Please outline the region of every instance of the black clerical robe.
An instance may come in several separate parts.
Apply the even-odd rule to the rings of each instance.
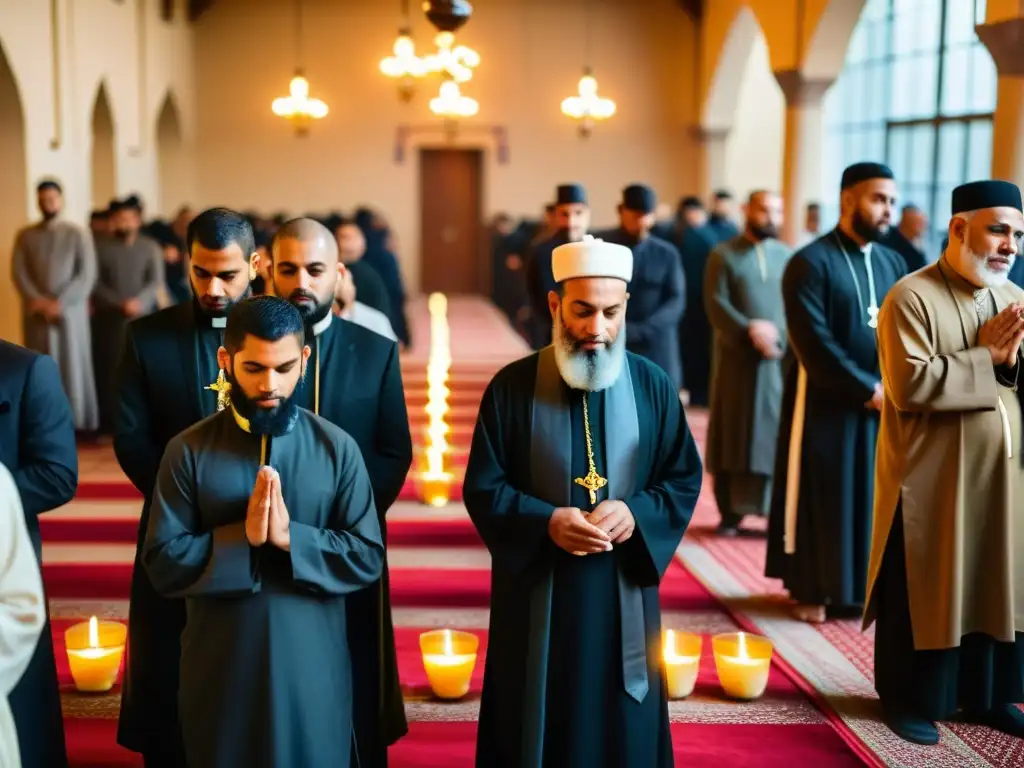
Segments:
[[[797,252],[789,261],[781,283],[791,350],[783,364],[786,370],[773,487],[766,575],[782,579],[792,598],[803,604],[850,608],[864,604],[870,546],[876,443],[880,414],[867,406],[881,377],[877,352],[876,330],[868,326],[869,286],[865,255],[853,240],[836,229]],[[900,255],[876,243],[870,248],[877,306],[892,287],[907,272]],[[796,512],[794,552],[786,553],[786,520],[787,492]],[[798,394],[801,365],[806,374],[805,396],[801,404]],[[799,439],[799,449],[794,448],[791,463],[791,442]]]
[[[339,428],[301,408],[287,433],[265,439],[242,428],[230,408],[186,430],[169,444],[160,467],[142,555],[146,570],[158,593],[185,599],[188,617],[181,638],[180,720],[186,760],[190,768],[282,768],[286,766],[349,767],[353,743],[352,713],[362,702],[353,699],[344,598],[380,579],[384,549],[368,475],[355,442]],[[246,513],[263,456],[280,477],[281,494],[289,514],[290,546],[287,552],[270,543],[255,548],[246,540]]]
[[[0,462],[10,470],[20,495],[29,534],[37,559],[41,559],[41,542],[38,516],[70,501],[75,494],[78,480],[78,465],[73,415],[68,399],[63,389],[57,365],[52,358],[0,340]],[[21,760],[24,767],[61,768],[67,764],[57,672],[53,649],[50,624],[48,620],[29,665],[8,698],[18,733]]]
[[[702,464],[673,382],[659,367],[629,352],[626,361],[632,378],[640,437],[633,496],[624,500],[637,521],[633,538],[609,552],[578,557],[559,549],[548,536],[548,522],[556,504],[523,491],[531,487],[531,421],[539,355],[535,354],[510,364],[497,374],[483,397],[463,489],[467,508],[492,556],[492,588],[489,641],[479,723],[476,765],[480,768],[615,768],[626,766],[668,768],[673,763],[666,694],[657,651],[647,650],[648,691],[641,704],[625,693],[617,587],[619,569],[641,589],[647,649],[659,649],[661,626],[657,587],[677,548],[694,509],[702,481]],[[524,760],[524,721],[536,713],[524,712],[530,665],[527,652],[531,621],[531,590],[550,574],[553,580],[546,682],[546,720],[541,728],[543,763]],[[571,415],[573,477],[585,477],[588,469],[581,395],[566,388]],[[592,435],[604,435],[605,393],[592,393],[587,401]],[[606,465],[604,440],[593,440],[595,466],[602,475],[616,470]],[[571,503],[586,511],[592,510],[586,489],[572,483]],[[598,491],[598,502],[604,500],[606,491]]]
[[[552,318],[548,303],[548,293],[558,288],[554,280],[552,262],[554,249],[569,242],[567,230],[560,230],[551,237],[536,244],[529,253],[525,264],[527,291],[531,310],[530,331],[531,344],[536,350],[551,343],[552,337]]]
[[[882,242],[894,251],[904,260],[908,274],[916,271],[926,266],[930,261],[924,251],[903,234],[899,229],[893,228]]]
[[[306,336],[311,352],[306,376],[296,393],[297,403],[343,429],[358,445],[371,480],[380,528],[386,532],[385,514],[397,499],[412,463],[412,445],[397,344],[359,325],[329,315]],[[354,594],[346,602],[355,691],[360,704],[354,715],[362,768],[377,768],[386,765],[386,748],[408,732],[399,678],[389,594],[386,558],[381,579],[367,589]],[[319,375],[319,406],[317,410],[316,380]]]
[[[704,302],[703,289],[705,268],[710,252],[719,241],[718,234],[707,225],[699,227],[687,227],[681,230],[677,244],[681,256],[685,285],[685,306],[679,329],[679,337],[683,384],[689,394],[689,404],[695,406],[708,406],[709,396],[712,349],[712,332]]]
[[[180,636],[186,620],[183,600],[162,596],[154,589],[140,560],[156,478],[165,447],[174,436],[217,410],[217,393],[206,388],[217,379],[216,353],[223,340],[223,318],[213,319],[204,314],[193,300],[133,321],[127,329],[119,374],[119,414],[113,446],[121,468],[145,499],[140,522],[129,610],[129,651],[126,661],[117,741],[124,747],[148,755],[160,754],[171,765],[180,748],[177,718],[178,662],[180,655]]]
[[[652,361],[668,373],[678,389],[683,386],[678,333],[686,305],[685,280],[680,255],[675,246],[655,236],[649,236],[640,242],[620,228],[603,235],[606,240],[630,247],[633,253],[633,275],[628,287],[629,297],[627,308],[627,349]]]

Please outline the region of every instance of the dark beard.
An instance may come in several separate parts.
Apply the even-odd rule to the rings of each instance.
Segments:
[[[779,234],[778,229],[774,224],[767,224],[763,226],[758,226],[751,224],[750,227],[750,231],[758,241],[770,239],[777,239]]]
[[[277,437],[286,433],[293,427],[298,417],[298,405],[295,399],[298,388],[287,398],[281,398],[277,406],[270,409],[260,407],[246,396],[232,373],[224,372],[231,387],[229,394],[232,406],[238,414],[249,422],[251,434],[266,435]]]
[[[214,310],[206,308],[201,302],[200,297],[196,294],[193,285],[193,303],[201,315],[211,318],[219,318],[226,317],[237,304],[251,297],[252,293],[252,287],[250,283],[241,295],[237,299],[231,300],[222,308]]]
[[[880,241],[887,233],[889,228],[887,223],[877,227],[866,221],[859,211],[854,211],[851,220],[851,226],[854,232],[866,243]]]
[[[308,332],[315,325],[326,317],[332,310],[334,303],[333,294],[329,303],[321,303],[317,297],[310,293],[300,289],[295,291],[288,297],[288,301],[297,309],[302,317]],[[297,302],[299,298],[310,298],[316,303],[311,305]]]

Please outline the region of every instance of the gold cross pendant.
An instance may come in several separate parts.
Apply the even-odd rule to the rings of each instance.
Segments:
[[[225,409],[229,403],[229,394],[231,390],[231,384],[225,378],[224,370],[220,368],[216,382],[204,388],[217,393],[217,410],[221,411]]]
[[[607,484],[607,480],[596,473],[592,468],[584,478],[576,478],[575,482],[588,490],[591,505],[595,505],[597,501],[596,491],[602,488]]]

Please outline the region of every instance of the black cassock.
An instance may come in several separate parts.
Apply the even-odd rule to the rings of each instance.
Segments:
[[[359,325],[328,315],[306,339],[311,351],[306,376],[296,394],[297,402],[348,433],[359,447],[371,481],[380,528],[386,537],[385,514],[397,499],[412,463],[412,445],[397,344]],[[379,768],[387,764],[387,748],[408,732],[399,677],[390,602],[388,567],[385,559],[382,577],[369,588],[351,595],[346,601],[350,649],[353,660],[353,685],[359,705],[354,713],[361,768]],[[319,409],[316,408],[316,379],[319,378]]]
[[[169,443],[160,467],[142,557],[151,582],[160,593],[185,598],[187,618],[182,637],[179,701],[182,736],[188,768],[283,768],[294,766],[348,768],[352,755],[353,711],[363,703],[353,697],[344,600],[380,578],[384,551],[368,476],[357,446],[342,430],[302,409],[288,432],[265,440],[242,429],[230,408],[188,429]],[[273,467],[280,476],[281,494],[289,516],[290,546],[287,552],[270,543],[253,548],[246,539],[246,513],[261,464]]]
[[[678,334],[686,303],[686,286],[680,255],[674,245],[655,236],[650,236],[640,242],[620,228],[603,235],[604,239],[630,247],[634,257],[632,278],[628,287],[630,297],[627,308],[627,332],[626,343],[629,350],[652,361],[668,373],[678,389],[682,387],[682,370]]]
[[[865,406],[881,378],[877,355],[876,330],[868,326],[869,285],[864,253],[854,241],[836,229],[797,252],[790,260],[782,281],[791,351],[787,358],[770,521],[766,575],[782,579],[794,600],[804,604],[853,608],[864,603],[871,535],[875,449],[880,413]],[[880,307],[889,289],[905,274],[906,266],[901,256],[875,243],[870,251],[877,303]],[[800,365],[806,370],[806,395],[798,483],[787,477]],[[792,485],[798,499],[794,554],[785,553],[786,490]],[[857,276],[856,284],[847,261],[848,256]]]
[[[560,230],[551,237],[535,245],[527,256],[525,266],[526,286],[531,313],[529,332],[533,349],[539,349],[551,343],[552,335],[552,319],[548,303],[548,293],[558,287],[553,278],[552,263],[554,249],[569,242],[567,230]]]
[[[677,548],[694,509],[702,481],[702,464],[673,383],[661,369],[641,357],[627,353],[636,401],[640,440],[634,487],[642,489],[625,501],[637,523],[632,539],[611,552],[576,557],[555,546],[548,534],[548,521],[555,505],[519,490],[530,486],[532,404],[539,356],[535,354],[511,364],[498,373],[486,391],[474,435],[464,488],[467,509],[492,555],[492,587],[489,641],[479,723],[476,765],[480,768],[535,768],[523,753],[524,705],[531,587],[552,572],[553,583],[543,738],[543,768],[669,768],[673,763],[666,694],[659,661],[661,623],[657,587]],[[646,634],[649,689],[641,704],[625,693],[617,590],[619,566],[641,590]],[[570,391],[573,477],[588,474],[581,392]],[[604,435],[604,393],[593,393],[588,402],[592,435]],[[604,476],[616,470],[606,465],[603,439],[593,440],[595,467]],[[591,510],[587,491],[573,482],[571,502],[583,510]],[[598,503],[606,497],[598,490]]]
[[[685,283],[685,302],[684,313],[679,326],[679,339],[683,385],[689,393],[691,406],[708,406],[709,397],[712,347],[712,332],[705,308],[703,290],[705,268],[711,251],[719,241],[718,233],[708,225],[697,227],[688,227],[682,230],[676,243],[680,253]]]
[[[41,542],[38,516],[71,501],[78,486],[78,461],[72,410],[63,389],[58,367],[52,358],[0,340],[0,462],[10,470],[20,495],[29,534],[37,559],[41,561]],[[48,618],[28,668],[8,697],[18,734],[21,760],[24,768],[63,768],[67,763],[57,671],[53,648],[50,624]]]

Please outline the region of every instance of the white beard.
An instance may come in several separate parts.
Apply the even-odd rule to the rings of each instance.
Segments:
[[[600,391],[608,388],[616,382],[621,373],[625,358],[625,346],[626,330],[624,324],[620,329],[613,343],[603,348],[591,351],[574,349],[574,343],[563,326],[560,313],[553,320],[553,345],[556,364],[563,379],[570,388],[591,392]]]
[[[965,230],[965,240],[960,243],[958,256],[959,266],[964,277],[969,281],[982,287],[993,288],[1001,287],[1008,282],[1010,270],[1013,266],[1016,256],[1012,255],[1009,258],[1009,268],[1004,272],[996,272],[989,268],[986,258],[978,256],[969,246],[969,230]]]

